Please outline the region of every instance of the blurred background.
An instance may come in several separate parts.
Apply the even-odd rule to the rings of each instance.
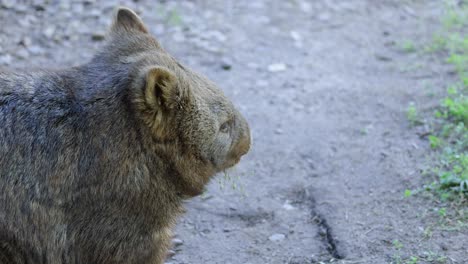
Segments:
[[[256,0],[220,1],[216,0],[164,1],[137,0],[131,1],[70,1],[0,0],[0,67],[24,70],[32,68],[62,68],[86,63],[104,43],[114,8],[119,5],[130,7],[138,13],[161,44],[180,61],[205,74],[219,85],[249,121],[254,138],[252,150],[235,169],[216,178],[203,196],[187,202],[187,213],[179,221],[172,251],[166,263],[295,263],[468,263],[468,215],[465,184],[468,189],[467,160],[466,99],[468,48],[465,31],[468,15],[466,1],[392,0],[288,0],[278,1]],[[441,135],[443,126],[449,127],[446,137]],[[446,147],[454,156],[444,156]]]

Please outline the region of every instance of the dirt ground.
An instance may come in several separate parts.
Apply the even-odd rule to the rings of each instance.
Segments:
[[[435,106],[447,83],[453,78],[452,70],[435,57],[403,52],[400,44],[407,40],[422,43],[429,41],[439,26],[444,1],[406,0],[337,0],[231,1],[209,0],[175,1],[32,1],[0,0],[0,68],[48,67],[55,68],[85,63],[103,43],[104,34],[110,23],[113,8],[119,3],[137,10],[161,43],[181,61],[204,73],[217,82],[248,119],[253,133],[253,149],[229,175],[241,178],[234,181],[244,187],[234,189],[221,175],[210,185],[206,194],[187,203],[187,213],[178,223],[173,255],[166,263],[288,263],[292,264],[321,263],[404,263],[416,255],[421,263],[468,263],[468,230],[440,226],[436,203],[420,196],[404,198],[404,190],[420,187],[425,182],[420,172],[429,164],[426,155],[428,143],[406,120],[406,108],[413,101],[423,109]]]

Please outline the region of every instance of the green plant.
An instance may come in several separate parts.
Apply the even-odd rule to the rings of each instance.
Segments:
[[[423,123],[420,118],[419,114],[415,105],[413,102],[410,102],[410,103],[407,109],[406,113],[408,121],[414,126],[423,124]]]
[[[440,147],[441,143],[441,139],[435,136],[431,135],[428,137],[430,144],[431,148],[435,149],[439,147]]]
[[[392,243],[395,249],[399,250],[403,248],[404,246],[398,239],[394,239]]]
[[[447,213],[446,208],[440,208],[438,211],[439,216],[444,217],[448,216],[447,215]]]
[[[412,195],[412,191],[407,189],[404,191],[404,197],[406,197],[406,198],[411,196]]]
[[[243,185],[239,175],[238,173],[234,173],[234,177],[230,172],[230,171],[225,170],[224,172],[223,170],[223,177],[218,177],[218,181],[220,188],[221,189],[225,189],[226,185],[230,185],[232,189],[240,192],[242,196],[246,196],[245,189],[244,185]]]
[[[412,41],[408,40],[403,41],[400,45],[401,49],[405,52],[410,53],[415,52],[417,49],[415,45]]]
[[[405,261],[405,264],[417,264],[419,260],[419,258],[415,256],[411,256],[408,260]]]
[[[447,94],[435,112],[435,121],[431,122],[433,133],[428,137],[429,145],[436,153],[431,171],[435,179],[432,183],[426,186],[426,190],[437,193],[442,200],[451,200],[466,201],[468,196],[468,81],[468,29],[468,1],[464,0],[462,5],[458,5],[453,2],[448,2],[446,14],[442,20],[443,30],[435,35],[429,50],[444,52],[447,56],[447,63],[452,64],[460,81],[449,86],[447,90]],[[408,119],[413,124],[420,119],[414,105],[410,105],[407,112]],[[442,208],[438,215],[445,217],[447,212]]]
[[[181,26],[183,23],[182,17],[181,16],[177,10],[171,10],[169,13],[168,21],[169,25],[176,26]]]

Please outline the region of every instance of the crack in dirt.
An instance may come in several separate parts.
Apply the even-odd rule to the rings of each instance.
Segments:
[[[333,236],[332,228],[331,227],[324,216],[317,212],[316,199],[310,194],[311,192],[309,190],[308,199],[311,203],[310,208],[313,222],[317,224],[319,229],[318,234],[321,238],[322,242],[324,243],[328,253],[335,259],[344,259],[344,254],[340,253],[337,246],[338,242]]]

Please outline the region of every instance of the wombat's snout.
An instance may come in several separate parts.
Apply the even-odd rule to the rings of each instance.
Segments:
[[[239,156],[243,156],[243,155],[247,154],[250,149],[251,143],[251,134],[249,126],[246,123],[243,135],[240,140],[239,145]]]
[[[243,155],[247,154],[250,149],[251,145],[251,134],[250,129],[246,120],[242,117],[240,117],[241,128],[242,128],[238,138],[238,142],[233,150],[232,156],[235,158],[236,162],[237,163]]]

